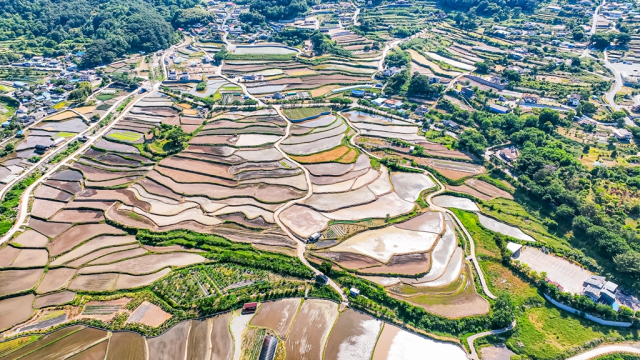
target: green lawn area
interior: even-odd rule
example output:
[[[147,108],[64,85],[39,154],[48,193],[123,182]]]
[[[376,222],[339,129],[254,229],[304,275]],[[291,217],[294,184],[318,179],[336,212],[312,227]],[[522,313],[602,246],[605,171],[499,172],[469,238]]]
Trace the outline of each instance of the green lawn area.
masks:
[[[9,86],[4,85],[0,85],[0,92],[7,93],[7,92],[11,92],[17,89],[14,88]]]
[[[242,88],[236,85],[225,85],[218,90],[223,91],[240,91],[241,89]]]
[[[142,137],[142,134],[136,132],[126,131],[117,131],[107,135],[107,136],[114,139],[124,141],[134,142],[138,140]]]
[[[117,95],[113,94],[99,94],[95,96],[95,98],[102,101],[106,101],[111,99],[115,97]]]
[[[292,108],[284,109],[283,112],[290,120],[297,120],[306,118],[320,114],[324,112],[331,111],[330,107],[323,106],[325,107],[310,107]]]
[[[475,243],[478,260],[486,277],[489,288],[496,295],[506,292],[510,295],[513,304],[516,309],[517,327],[507,338],[506,342],[508,347],[515,352],[533,359],[550,359],[565,358],[564,354],[571,349],[580,346],[597,339],[620,340],[624,337],[631,338],[634,333],[630,330],[621,330],[610,327],[602,326],[559,309],[544,299],[537,289],[502,264],[498,247],[494,239],[495,233],[482,227],[479,223],[476,214],[456,209],[452,209],[470,233]],[[481,340],[476,345],[481,344],[487,340]]]
[[[68,137],[72,137],[76,135],[76,133],[64,132],[60,132],[55,135],[59,137],[64,137],[64,138]]]

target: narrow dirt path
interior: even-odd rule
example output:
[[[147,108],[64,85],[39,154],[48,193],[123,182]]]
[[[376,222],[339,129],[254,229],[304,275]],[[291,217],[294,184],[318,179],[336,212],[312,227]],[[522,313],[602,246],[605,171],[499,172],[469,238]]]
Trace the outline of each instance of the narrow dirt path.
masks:
[[[321,272],[313,267],[304,256],[306,244],[293,235],[289,229],[285,226],[279,218],[280,213],[294,204],[303,202],[313,195],[312,185],[309,172],[306,168],[289,157],[280,147],[281,142],[285,140],[290,134],[290,129],[292,124],[281,111],[280,106],[277,105],[273,107],[281,118],[285,120],[287,124],[285,135],[276,142],[274,146],[283,156],[283,157],[299,166],[303,170],[308,189],[307,193],[303,198],[292,200],[278,208],[274,213],[274,218],[279,227],[292,239],[297,242],[297,255],[301,262],[314,271],[316,275],[321,274]],[[341,288],[330,278],[327,283],[331,286],[341,295],[343,302],[348,303],[348,299]]]
[[[505,328],[501,329],[493,330],[480,333],[467,337],[467,343],[471,349],[471,353],[469,357],[470,359],[479,360],[479,357],[474,346],[474,342],[479,338],[485,337],[490,335],[499,334],[512,330],[516,325],[516,320],[514,320],[511,325]]]
[[[483,288],[483,290],[486,296],[492,299],[498,298],[493,294],[492,294],[487,285],[481,268],[475,256],[475,245],[473,239],[467,230],[461,222],[455,215],[454,213],[447,209],[435,205],[432,201],[433,197],[445,191],[446,189],[442,183],[437,178],[427,171],[423,169],[413,168],[422,171],[426,174],[430,175],[440,188],[439,190],[428,195],[426,200],[431,209],[449,214],[456,222],[457,224],[462,230],[469,240],[470,248],[470,255],[466,258],[472,261],[477,272]],[[355,143],[355,139],[357,135],[360,135],[360,131],[344,116],[339,112],[339,114],[344,120],[357,134],[352,137],[350,141],[351,145],[357,148],[371,157],[378,159],[380,158],[370,153]],[[414,168],[409,166],[407,167]]]

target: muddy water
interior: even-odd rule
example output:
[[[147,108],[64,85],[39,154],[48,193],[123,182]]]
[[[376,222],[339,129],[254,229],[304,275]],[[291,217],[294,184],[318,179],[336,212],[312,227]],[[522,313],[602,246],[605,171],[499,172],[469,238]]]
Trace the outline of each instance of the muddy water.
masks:
[[[286,299],[262,304],[257,313],[251,322],[252,326],[266,327],[275,331],[280,338],[285,338],[300,304],[300,299],[293,298],[295,299]]]
[[[350,309],[342,313],[333,329],[325,351],[325,359],[348,360],[366,360],[370,359],[375,347],[378,336],[382,327],[382,322],[362,313]]]

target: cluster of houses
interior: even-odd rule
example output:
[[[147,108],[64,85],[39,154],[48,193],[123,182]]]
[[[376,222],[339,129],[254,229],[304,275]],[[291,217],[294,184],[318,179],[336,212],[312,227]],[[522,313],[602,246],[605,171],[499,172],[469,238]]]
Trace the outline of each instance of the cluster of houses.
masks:
[[[610,281],[606,281],[606,277],[596,275],[592,275],[584,281],[584,287],[583,294],[589,297],[595,302],[605,303],[611,306],[615,311],[619,311],[619,305],[616,299],[618,289],[618,285]]]
[[[190,76],[188,72],[186,71],[178,72],[175,70],[170,70],[167,76],[167,79],[173,81],[188,81],[190,80]]]

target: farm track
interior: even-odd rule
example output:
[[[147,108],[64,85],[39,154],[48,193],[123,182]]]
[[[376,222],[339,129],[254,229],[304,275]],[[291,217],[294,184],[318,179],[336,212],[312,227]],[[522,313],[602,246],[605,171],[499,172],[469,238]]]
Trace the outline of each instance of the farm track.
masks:
[[[50,169],[24,191],[19,204],[18,215],[15,222],[11,228],[0,240],[0,244],[9,240],[26,221],[28,214],[28,205],[31,194],[36,187],[54,173],[67,164],[68,160],[73,158],[85,151],[98,139],[107,133],[118,121],[124,117],[133,106],[152,92],[147,92],[129,103],[119,116],[108,125],[93,136],[73,153],[68,156]],[[46,164],[48,160],[52,158],[57,154],[65,150],[66,146],[59,148],[43,157],[32,169],[35,169]],[[110,114],[128,98],[136,93],[138,88],[131,94],[115,103],[104,115],[101,120],[105,118]],[[24,173],[19,177],[14,180],[14,184],[22,180],[30,174],[33,170]],[[83,131],[80,135],[89,133],[100,122],[96,122],[94,125]],[[6,186],[0,193],[2,196],[13,184]]]
[[[285,226],[279,218],[280,213],[294,204],[305,201],[313,195],[312,185],[309,171],[303,166],[289,157],[280,147],[281,142],[285,140],[290,134],[290,129],[292,124],[281,111],[280,106],[273,106],[279,116],[287,122],[286,134],[278,140],[274,145],[274,146],[283,156],[285,158],[298,166],[303,170],[308,189],[307,194],[302,198],[289,201],[274,211],[274,218],[279,227],[292,239],[297,242],[297,255],[301,262],[311,269],[317,274],[321,274],[321,272],[314,268],[307,260],[304,256],[305,248],[305,243],[293,235],[289,229]],[[333,280],[329,279],[328,282],[341,296],[344,302],[348,304],[348,299],[341,289]]]

